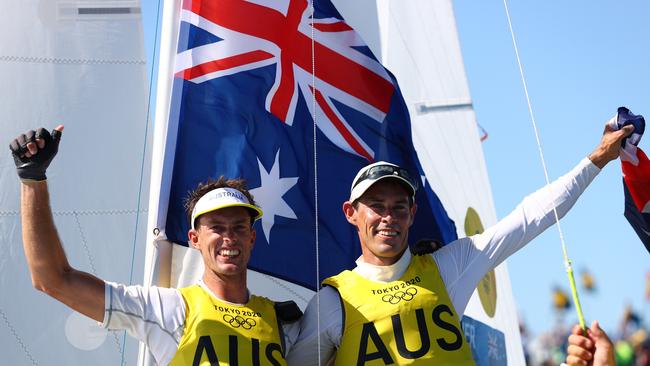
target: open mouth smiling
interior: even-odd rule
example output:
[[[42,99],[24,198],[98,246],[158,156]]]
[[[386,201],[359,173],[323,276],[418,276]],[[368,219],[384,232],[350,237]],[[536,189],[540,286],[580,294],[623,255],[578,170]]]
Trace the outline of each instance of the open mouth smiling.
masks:
[[[222,249],[217,253],[221,256],[227,257],[230,258],[236,257],[240,254],[240,250],[238,249]]]
[[[399,231],[388,229],[381,229],[383,230],[378,230],[377,233],[382,236],[391,237],[395,237],[399,235]]]

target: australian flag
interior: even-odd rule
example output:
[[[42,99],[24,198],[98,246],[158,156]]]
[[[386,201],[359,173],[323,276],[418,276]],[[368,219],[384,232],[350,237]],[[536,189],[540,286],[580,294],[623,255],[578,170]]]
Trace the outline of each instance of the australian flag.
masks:
[[[616,129],[622,128],[623,126],[632,124],[635,128],[631,136],[624,140],[620,153],[622,162],[624,194],[625,194],[625,216],[649,252],[650,252],[650,161],[646,155],[641,149],[637,147],[645,128],[645,122],[642,116],[632,114],[626,107],[620,107],[615,117],[609,122],[610,126]]]
[[[184,198],[198,183],[212,177],[245,178],[257,203],[264,211],[264,217],[256,223],[257,240],[249,268],[310,288],[316,289],[316,217],[318,221],[318,245],[321,279],[352,267],[360,252],[356,230],[345,220],[341,204],[348,198],[353,177],[362,166],[381,159],[395,163],[422,177],[423,188],[417,195],[418,214],[410,233],[411,241],[428,238],[446,243],[456,238],[455,226],[426,181],[412,143],[409,115],[395,79],[377,60],[353,29],[349,27],[329,1],[317,0],[313,13],[308,0],[243,1],[237,0],[184,0],[180,14],[180,28],[170,115],[178,119],[178,130],[166,228],[168,239],[185,245],[189,223],[183,208]]]

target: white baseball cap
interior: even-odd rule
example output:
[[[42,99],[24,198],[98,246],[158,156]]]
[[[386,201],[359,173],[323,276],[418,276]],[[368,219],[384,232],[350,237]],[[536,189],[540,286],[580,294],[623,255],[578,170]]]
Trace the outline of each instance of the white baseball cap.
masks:
[[[383,161],[381,161],[366,166],[359,170],[352,183],[349,201],[353,202],[359,198],[375,183],[381,180],[390,178],[398,180],[407,190],[410,196],[414,199],[418,186],[417,180],[412,179],[409,173],[404,169],[397,165]]]
[[[252,204],[244,194],[238,190],[233,188],[223,187],[225,188],[218,188],[208,192],[199,199],[192,211],[191,218],[191,223],[192,229],[196,229],[195,224],[196,218],[206,213],[229,207],[243,207],[249,209],[254,220],[261,218],[263,214],[262,210],[258,207]]]

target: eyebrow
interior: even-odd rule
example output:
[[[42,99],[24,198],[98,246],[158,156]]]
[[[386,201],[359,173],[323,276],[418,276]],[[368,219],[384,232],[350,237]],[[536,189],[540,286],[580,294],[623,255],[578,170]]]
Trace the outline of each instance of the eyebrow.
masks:
[[[375,196],[369,196],[365,198],[362,200],[368,203],[382,203],[384,200]],[[408,197],[404,197],[403,199],[400,199],[395,202],[399,203],[408,203],[409,201]]]
[[[251,220],[247,217],[245,218],[237,219],[233,221],[229,222],[224,221],[219,218],[207,218],[204,222],[205,225],[217,225],[222,224],[220,225],[231,224],[244,224],[248,225],[250,221]]]

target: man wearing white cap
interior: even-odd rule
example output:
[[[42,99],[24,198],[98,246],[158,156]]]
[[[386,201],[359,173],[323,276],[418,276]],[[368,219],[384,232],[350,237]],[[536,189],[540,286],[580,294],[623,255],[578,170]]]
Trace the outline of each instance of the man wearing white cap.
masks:
[[[298,320],[302,314],[294,302],[275,303],[265,298],[249,294],[246,281],[247,266],[256,237],[252,224],[262,216],[262,211],[255,204],[243,180],[222,178],[199,185],[189,196],[186,205],[191,224],[188,236],[190,245],[201,252],[205,269],[202,280],[196,285],[181,289],[135,286],[106,282],[91,274],[75,270],[69,265],[53,221],[45,172],[57,152],[64,126],[58,126],[51,135],[46,129],[26,132],[11,142],[10,146],[21,182],[21,207],[24,250],[35,287],[79,312],[99,322],[110,330],[125,330],[148,346],[156,362],[162,365],[217,365],[221,364],[262,365],[286,365],[285,355],[298,334]]]
[[[290,364],[305,365],[327,364],[344,365],[458,365],[475,364],[459,322],[472,293],[483,276],[554,223],[554,206],[560,218],[566,214],[589,184],[608,162],[618,157],[622,139],[633,131],[632,125],[617,131],[607,128],[598,147],[568,173],[551,184],[526,197],[514,211],[483,233],[459,239],[430,254],[415,256],[408,250],[408,232],[417,210],[414,198],[417,190],[417,179],[399,166],[382,161],[362,168],[353,181],[349,199],[343,203],[343,211],[348,222],[357,228],[362,253],[354,269],[326,279],[320,294],[309,303],[301,323],[300,335],[287,359]]]

